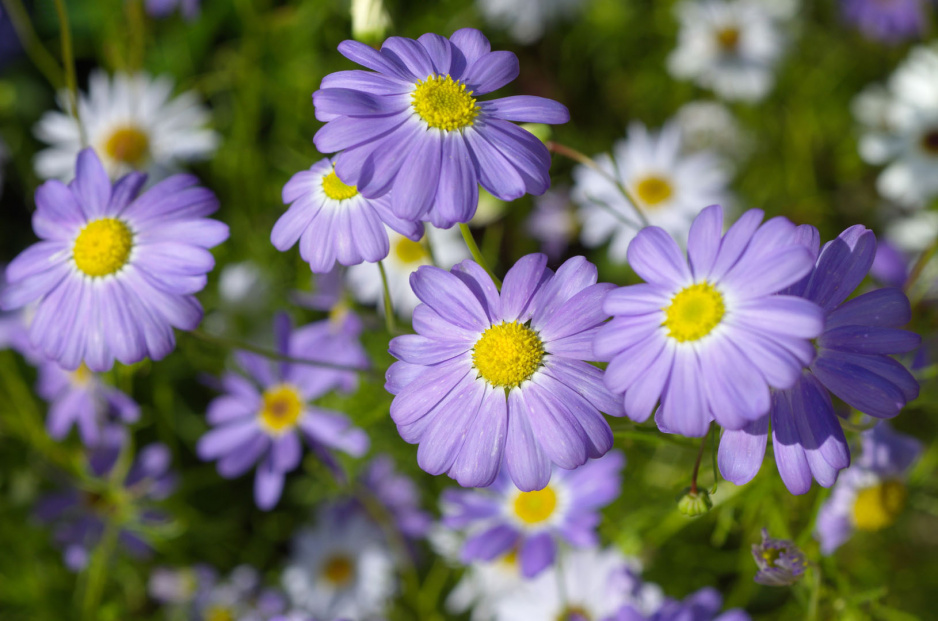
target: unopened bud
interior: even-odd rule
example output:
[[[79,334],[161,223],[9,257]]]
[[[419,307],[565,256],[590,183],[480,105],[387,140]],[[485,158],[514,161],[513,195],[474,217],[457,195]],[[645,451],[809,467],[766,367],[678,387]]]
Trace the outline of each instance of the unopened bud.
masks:
[[[391,24],[390,17],[381,0],[352,0],[351,6],[352,28],[352,35],[354,39],[370,45],[378,44],[383,41],[387,30]]]
[[[684,494],[678,501],[678,510],[687,517],[697,517],[710,511],[713,505],[712,501],[708,492],[703,489],[699,489],[694,493],[690,488],[686,488]]]
[[[540,140],[540,141],[545,143],[551,139],[552,135],[552,129],[549,125],[537,123],[525,123],[520,126],[526,130]]]

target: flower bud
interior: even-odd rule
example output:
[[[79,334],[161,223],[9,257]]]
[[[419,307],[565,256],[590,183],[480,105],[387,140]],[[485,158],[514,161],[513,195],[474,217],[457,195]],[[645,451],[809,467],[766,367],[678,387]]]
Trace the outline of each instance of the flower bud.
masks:
[[[710,511],[713,505],[712,501],[708,492],[704,489],[699,489],[693,493],[690,488],[686,488],[683,495],[678,501],[678,510],[687,517],[697,517]]]

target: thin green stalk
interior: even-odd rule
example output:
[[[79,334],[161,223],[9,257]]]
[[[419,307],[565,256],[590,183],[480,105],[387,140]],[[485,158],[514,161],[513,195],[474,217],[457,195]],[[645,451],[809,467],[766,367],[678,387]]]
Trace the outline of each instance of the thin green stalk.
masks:
[[[95,621],[100,618],[99,613],[100,602],[106,581],[107,569],[117,543],[119,528],[112,519],[108,519],[105,528],[104,534],[95,549],[88,570],[82,602],[82,618],[87,621]]]
[[[459,225],[460,231],[474,261],[482,267],[492,279],[496,287],[500,290],[502,285],[501,280],[493,273],[481,252],[467,224],[461,222]]]
[[[927,264],[938,250],[938,238],[936,238],[923,252],[911,271],[909,276],[902,289],[908,293],[917,281]]]
[[[387,331],[391,334],[396,334],[397,330],[396,325],[393,305],[390,293],[388,277],[383,262],[379,260],[378,265],[382,281],[384,313],[385,317]]]
[[[690,489],[690,494],[697,494],[698,490],[697,481],[699,470],[707,439],[705,435],[701,442],[692,472],[692,477]]]
[[[53,0],[55,5],[60,29],[61,51],[63,64],[65,71],[65,81],[69,96],[70,113],[78,123],[82,145],[87,147],[87,141],[78,112],[78,93],[77,78],[70,25],[66,8],[63,0]]]
[[[44,47],[33,28],[27,12],[21,0],[0,0],[0,4],[4,7],[18,38],[31,61],[55,89],[61,89],[65,83],[61,68],[56,60],[48,50]]]
[[[719,427],[716,425],[712,425],[710,434],[711,438],[712,469],[714,481],[713,486],[710,492],[711,495],[715,494],[717,490],[719,478],[717,461],[718,447],[717,439],[719,434]]]

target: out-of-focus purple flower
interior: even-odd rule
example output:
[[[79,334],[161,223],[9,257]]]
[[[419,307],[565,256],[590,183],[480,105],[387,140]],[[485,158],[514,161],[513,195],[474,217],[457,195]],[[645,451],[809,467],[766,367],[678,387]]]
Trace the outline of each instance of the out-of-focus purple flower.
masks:
[[[860,411],[878,418],[890,418],[898,414],[904,405],[918,396],[918,381],[890,355],[911,352],[922,342],[918,335],[901,329],[911,318],[910,303],[900,289],[879,289],[844,302],[867,275],[875,255],[876,241],[873,233],[861,225],[848,228],[819,252],[819,232],[812,226],[799,227],[799,237],[804,247],[817,257],[816,265],[809,275],[782,293],[803,298],[819,305],[824,311],[824,331],[816,341],[816,354],[790,389],[773,391],[771,413],[738,430],[728,430],[722,435],[718,460],[723,476],[734,483],[743,484],[752,479],[761,467],[766,447],[769,423],[771,418],[774,453],[780,476],[793,494],[803,494],[809,490],[813,479],[826,488],[833,485],[839,472],[850,464],[849,448],[828,392]]]
[[[387,455],[377,455],[371,462],[362,474],[362,483],[382,504],[393,517],[397,530],[406,537],[416,539],[424,537],[432,524],[432,517],[420,508],[420,496],[418,488],[412,479],[395,471],[393,459]]]
[[[899,288],[903,287],[909,275],[909,259],[904,252],[889,242],[880,240],[877,245],[875,257],[870,270],[870,275],[885,286]]]
[[[321,274],[313,274],[313,289],[312,293],[298,292],[294,294],[293,299],[297,305],[316,310],[329,312],[340,303],[344,290],[344,284],[343,271],[341,267],[337,266],[328,272]]]
[[[82,442],[91,448],[100,442],[105,426],[123,430],[123,425],[134,423],[139,419],[140,407],[127,394],[105,383],[84,365],[73,371],[67,371],[54,361],[46,361],[40,364],[37,386],[37,393],[50,404],[46,426],[50,436],[58,440],[64,438],[73,426],[77,426]]]
[[[199,16],[200,10],[200,4],[201,0],[145,0],[145,7],[146,11],[151,17],[158,18],[166,18],[178,9],[183,17],[187,20],[192,20]]]
[[[32,345],[68,370],[75,370],[84,362],[92,371],[108,371],[116,359],[127,365],[146,358],[161,359],[175,348],[174,327],[192,331],[202,319],[202,309],[194,294],[202,289],[215,260],[208,249],[228,238],[228,226],[207,217],[219,207],[215,195],[191,175],[175,175],[139,194],[148,176],[132,172],[112,185],[96,153],[88,147],[78,155],[75,180],[68,185],[56,180],[47,181],[37,190],[33,229],[41,239],[18,255],[6,268],[7,284],[0,293],[0,308],[11,310],[38,303],[29,330]]]
[[[218,460],[218,471],[225,478],[240,476],[260,461],[256,471],[254,494],[257,505],[266,510],[277,504],[282,492],[285,475],[299,465],[303,450],[301,438],[305,438],[318,457],[333,468],[338,467],[329,450],[340,450],[355,456],[363,456],[369,444],[367,434],[352,425],[344,414],[315,407],[309,403],[335,389],[351,390],[358,382],[354,372],[300,363],[274,362],[248,352],[237,352],[237,362],[250,376],[250,380],[234,373],[226,373],[221,380],[225,394],[213,400],[208,406],[207,421],[215,427],[200,439],[196,450],[203,460]],[[287,317],[282,314],[274,324],[278,352],[289,357],[365,367],[367,359],[356,338],[361,329],[360,323],[342,324],[337,334],[328,320],[293,330]]]
[[[642,613],[631,605],[626,605],[615,615],[605,621],[750,621],[750,616],[741,609],[732,609],[721,614],[723,599],[720,593],[715,589],[708,586],[693,593],[682,600],[666,598],[659,609],[648,615]]]
[[[625,461],[623,453],[615,451],[573,470],[564,470],[555,468],[549,484],[541,490],[524,492],[517,489],[503,470],[490,487],[477,490],[448,489],[443,494],[441,501],[444,525],[449,528],[465,531],[467,536],[461,552],[461,560],[467,564],[477,561],[491,561],[513,550],[517,552],[522,575],[528,578],[535,576],[554,563],[559,543],[564,542],[577,547],[597,546],[599,542],[595,530],[600,520],[599,510],[619,496],[621,484],[621,471]]]
[[[216,572],[210,568],[202,567],[197,569],[198,586],[195,596],[186,608],[190,609],[191,618],[200,620],[265,621],[283,613],[286,609],[286,602],[282,593],[275,589],[263,587],[258,573],[254,568],[247,565],[241,565],[233,569],[226,580],[219,580]]]
[[[555,101],[535,96],[515,96],[480,102],[476,97],[493,92],[514,80],[520,71],[518,57],[509,51],[491,51],[490,43],[480,31],[465,27],[447,38],[429,32],[416,39],[389,37],[378,50],[350,39],[339,44],[340,54],[372,71],[340,71],[326,76],[313,96],[317,119],[326,123],[313,138],[321,153],[336,153],[335,168],[339,178],[370,199],[390,193],[391,211],[399,218],[412,221],[428,221],[442,229],[471,220],[477,206],[479,184],[500,200],[512,201],[528,193],[542,195],[549,187],[550,156],[543,142],[511,121],[556,124],[569,121],[569,110]]]
[[[420,267],[410,278],[413,290],[423,303],[414,310],[413,323],[417,334],[395,337],[388,351],[400,360],[389,367],[385,388],[395,396],[389,411],[404,441],[420,444],[417,454],[418,465],[432,475],[446,473],[465,487],[488,486],[494,481],[503,463],[516,487],[526,492],[544,488],[551,478],[552,464],[570,470],[604,454],[612,447],[612,431],[602,414],[621,415],[621,405],[602,385],[601,370],[585,361],[593,359],[591,339],[607,317],[600,305],[603,297],[614,285],[597,282],[597,268],[580,256],[567,260],[555,273],[546,267],[547,256],[535,253],[521,258],[507,273],[500,293],[487,273],[476,263],[467,259],[449,271],[430,266]]]
[[[820,541],[822,554],[831,554],[851,536],[855,530],[872,532],[890,526],[904,509],[907,492],[904,480],[908,471],[921,454],[922,446],[918,440],[895,431],[885,422],[881,422],[861,435],[862,449],[861,455],[854,465],[842,473],[831,495],[819,511],[814,537]]]
[[[157,567],[151,571],[148,582],[148,592],[151,598],[163,605],[182,606],[191,604],[198,595],[199,588],[207,582],[215,580],[215,570],[205,565],[197,565],[191,568],[173,569],[165,567]]]
[[[95,483],[95,487],[69,489],[48,495],[37,503],[35,514],[39,520],[54,525],[54,541],[62,548],[66,566],[75,571],[82,569],[88,562],[91,552],[102,536],[109,522],[119,527],[119,542],[128,553],[137,557],[147,557],[152,550],[139,533],[139,526],[156,526],[165,520],[163,513],[148,506],[151,502],[165,499],[176,487],[176,474],[170,470],[172,456],[167,446],[160,444],[152,444],[140,450],[119,489],[108,488],[103,480]],[[117,443],[111,442],[106,446],[99,447],[98,454],[91,457],[92,472],[104,479],[117,461]]]
[[[802,367],[810,362],[814,353],[810,340],[823,330],[823,312],[814,302],[789,295],[775,295],[811,272],[814,256],[795,239],[795,226],[785,218],[777,217],[762,224],[763,211],[749,210],[723,235],[723,209],[715,204],[703,210],[694,220],[689,233],[686,257],[672,237],[659,227],[645,227],[628,246],[628,262],[645,283],[618,288],[604,297],[603,310],[614,317],[597,331],[592,348],[597,359],[610,361],[603,377],[608,389],[623,396],[625,414],[635,421],[645,421],[655,410],[655,421],[663,432],[699,437],[706,434],[712,419],[727,429],[740,429],[763,418],[771,406],[771,388],[789,388],[797,381]]]
[[[841,4],[844,17],[850,22],[868,39],[894,44],[910,39],[920,37],[925,31],[927,24],[925,5],[928,0],[842,0]]]
[[[758,568],[754,579],[757,583],[769,586],[790,586],[799,580],[807,567],[807,562],[802,552],[791,541],[776,539],[769,537],[767,529],[762,528],[762,543],[752,545],[752,553]]]
[[[535,200],[535,206],[525,223],[526,230],[531,236],[541,242],[542,251],[553,261],[558,260],[563,254],[576,234],[578,224],[572,208],[568,191],[564,189],[550,190]]]

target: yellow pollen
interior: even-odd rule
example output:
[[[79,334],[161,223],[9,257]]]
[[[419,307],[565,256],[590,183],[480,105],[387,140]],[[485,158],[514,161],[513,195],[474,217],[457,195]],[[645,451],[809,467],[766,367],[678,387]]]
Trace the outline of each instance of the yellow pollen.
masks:
[[[235,621],[235,617],[232,611],[228,607],[214,605],[210,607],[205,611],[204,616],[205,621]]]
[[[938,127],[928,132],[922,137],[921,142],[922,147],[929,155],[938,157]]]
[[[716,35],[717,43],[722,51],[728,53],[733,53],[737,51],[739,44],[741,34],[739,28],[732,26],[719,30]]]
[[[327,559],[322,568],[321,575],[324,580],[335,586],[341,586],[347,584],[353,577],[354,566],[352,561],[346,556],[340,555],[336,555]]]
[[[272,435],[280,435],[292,429],[297,423],[301,415],[303,403],[299,392],[294,386],[287,384],[280,384],[267,389],[264,393],[262,398],[263,404],[258,416],[261,427]]]
[[[497,560],[508,568],[516,569],[518,565],[518,556],[519,552],[517,547],[513,547],[506,553]]]
[[[519,519],[529,525],[538,524],[547,520],[553,515],[557,505],[557,493],[549,486],[541,490],[520,493],[515,499],[513,505],[514,512]]]
[[[119,271],[128,261],[133,245],[133,234],[125,223],[115,218],[102,218],[88,223],[80,232],[73,246],[73,257],[79,270],[91,277],[103,277]]]
[[[90,381],[92,377],[92,373],[83,361],[76,370],[72,372],[70,378],[73,384],[79,386],[87,385]]]
[[[473,350],[473,363],[480,376],[492,385],[508,388],[517,387],[532,376],[539,367],[544,356],[543,344],[537,333],[529,327],[517,322],[503,322],[486,330],[475,344]]]
[[[341,181],[334,170],[323,178],[322,183],[323,190],[330,199],[341,201],[355,197],[358,193],[357,186],[350,186]]]
[[[592,617],[586,609],[580,606],[574,605],[569,605],[557,616],[556,621],[591,621]]]
[[[725,314],[725,308],[722,295],[714,286],[704,281],[684,288],[673,297],[668,307],[664,308],[666,318],[662,325],[669,330],[669,336],[680,342],[695,341],[707,336],[721,321]]]
[[[107,155],[111,158],[135,168],[139,168],[147,158],[149,150],[149,139],[147,134],[135,126],[123,126],[115,130],[106,141],[104,149]]]
[[[672,186],[667,179],[654,175],[650,175],[640,180],[636,185],[636,190],[637,198],[641,201],[642,206],[654,208],[670,198],[673,192]]]
[[[400,236],[394,244],[393,251],[396,257],[400,262],[406,264],[421,263],[430,258],[422,242],[416,242],[406,237]]]
[[[425,80],[417,82],[416,88],[412,95],[413,101],[412,105],[415,112],[432,127],[448,131],[458,130],[473,124],[479,110],[471,91],[466,91],[466,85],[448,76],[430,75]]]
[[[770,568],[774,567],[778,559],[781,555],[781,550],[774,548],[768,548],[762,552],[762,556],[765,561]]]
[[[890,480],[871,487],[864,488],[858,492],[853,509],[854,524],[858,530],[867,531],[875,531],[892,525],[905,506],[907,494],[906,488],[900,481]]]

